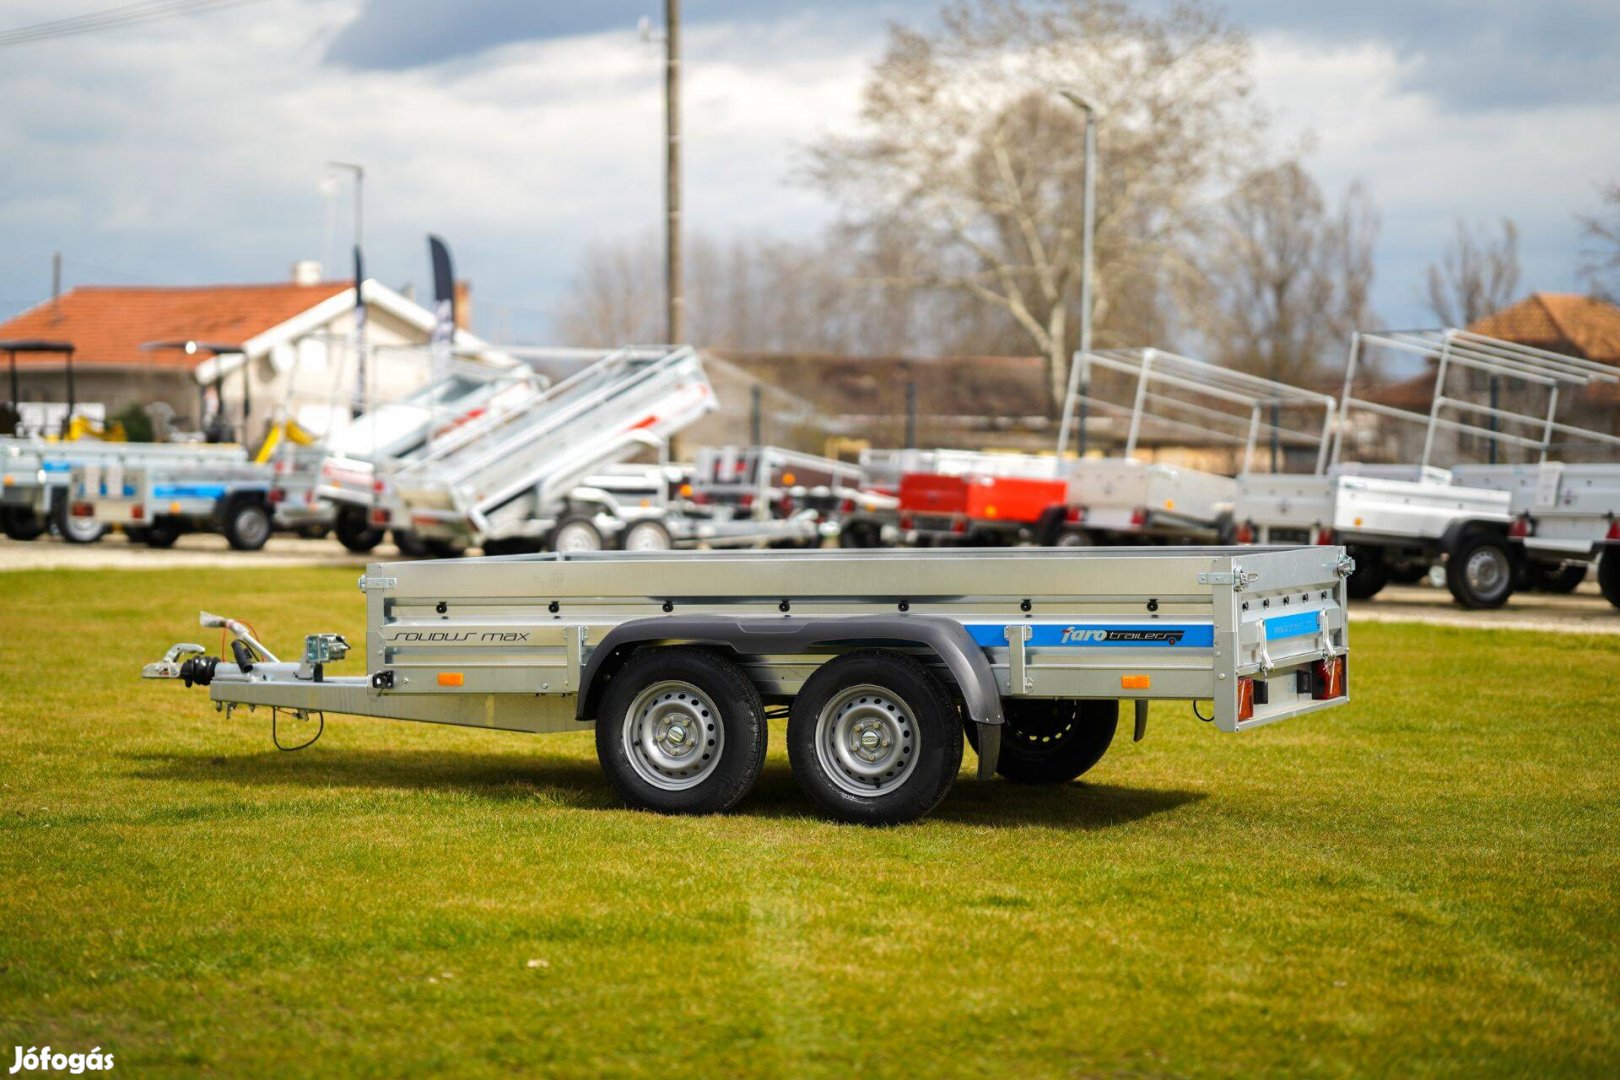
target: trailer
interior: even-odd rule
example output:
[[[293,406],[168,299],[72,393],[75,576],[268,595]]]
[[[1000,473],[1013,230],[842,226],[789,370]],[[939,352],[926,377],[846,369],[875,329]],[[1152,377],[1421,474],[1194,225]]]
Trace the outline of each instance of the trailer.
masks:
[[[386,495],[398,501],[410,530],[427,541],[462,547],[482,546],[487,554],[550,548],[573,551],[596,550],[629,540],[642,515],[626,517],[617,501],[594,499],[578,488],[584,479],[606,466],[649,451],[666,458],[669,439],[718,406],[698,355],[688,346],[634,346],[622,348],[558,384],[535,399],[457,437],[446,438],[400,466],[386,479]],[[672,532],[669,523],[650,521],[642,533],[661,527]]]
[[[999,546],[1034,540],[1040,518],[1050,508],[1063,502],[1066,490],[1062,463],[1054,456],[1015,453],[940,450],[902,452],[892,460],[900,472],[895,485],[897,520],[901,542],[911,546],[942,546],[946,545]]]
[[[1352,598],[1369,599],[1391,581],[1416,581],[1439,565],[1455,601],[1467,608],[1495,608],[1505,604],[1526,574],[1527,557],[1513,505],[1513,477],[1498,470],[1496,483],[1476,483],[1485,473],[1436,467],[1442,435],[1458,437],[1450,457],[1460,457],[1462,441],[1545,456],[1555,434],[1566,428],[1555,420],[1560,391],[1615,380],[1615,373],[1601,365],[1453,329],[1444,330],[1362,332],[1353,336],[1339,403],[1341,421],[1336,427],[1327,459],[1314,477],[1284,478],[1244,475],[1235,512],[1244,530],[1262,542],[1294,539],[1305,533],[1318,542],[1347,545],[1358,569],[1349,586]],[[1356,395],[1356,374],[1371,349],[1434,363],[1435,381],[1429,411],[1421,414]],[[1416,462],[1379,465],[1341,463],[1349,416],[1359,411],[1423,428],[1423,449]],[[1525,393],[1541,394],[1547,403],[1545,414],[1532,413],[1529,405],[1480,404],[1450,385],[1459,379],[1499,389],[1504,379]],[[1605,522],[1587,550],[1595,558],[1608,526]]]
[[[1066,404],[1062,430],[1067,432],[1077,410],[1082,441],[1080,456],[1068,469],[1068,488],[1062,517],[1047,521],[1042,542],[1079,545],[1133,543],[1233,542],[1235,532],[1233,511],[1240,483],[1233,477],[1204,470],[1139,459],[1138,448],[1150,435],[1188,437],[1241,454],[1238,473],[1257,470],[1262,442],[1269,450],[1269,474],[1280,474],[1302,452],[1317,464],[1326,454],[1336,406],[1331,396],[1159,349],[1106,350],[1075,354],[1075,387]],[[1119,456],[1087,457],[1085,444],[1091,412],[1127,424]],[[1100,374],[1131,396],[1129,407],[1097,389]]]
[[[163,460],[119,461],[76,465],[72,471],[71,494],[72,514],[123,528],[132,539],[158,549],[172,546],[180,536],[193,532],[220,532],[234,550],[251,551],[262,549],[274,530],[274,509],[270,497],[275,475],[271,466],[250,461],[244,447],[218,443],[207,453]]]
[[[881,535],[866,538],[857,531],[848,544],[843,541],[850,516],[896,509],[899,499],[868,487],[863,466],[769,445],[764,446],[704,448],[698,452],[692,480],[693,502],[699,507],[729,507],[761,522],[797,522],[795,534],[768,540],[775,546],[820,546],[824,539],[840,538],[841,546],[872,547],[881,542]]]
[[[328,442],[313,484],[314,501],[332,504],[334,531],[340,542],[352,552],[370,552],[391,528],[402,549],[416,549],[397,504],[388,501],[389,474],[401,464],[433,452],[448,439],[465,440],[473,432],[533,403],[545,393],[548,383],[526,364],[455,356],[448,374],[398,401],[374,405]]]
[[[1351,562],[1338,547],[1286,548],[1007,549],[987,551],[621,552],[371,564],[359,581],[367,612],[362,675],[333,674],[351,646],[337,633],[308,634],[298,657],[282,661],[240,620],[203,613],[200,625],[231,637],[229,657],[208,656],[200,644],[178,643],[142,674],[206,687],[217,709],[265,708],[279,737],[280,726],[336,713],[539,733],[594,729],[599,761],[613,788],[632,807],[674,813],[727,811],[748,793],[764,761],[768,720],[786,718],[786,742],[796,778],[816,807],[839,820],[884,825],[922,817],[944,797],[959,772],[965,739],[978,750],[978,775],[1033,783],[1070,781],[1098,763],[1114,736],[1122,704],[1129,703],[1135,739],[1145,736],[1149,701],[1178,699],[1222,732],[1240,732],[1348,701],[1346,579]]]
[[[195,443],[137,443],[101,441],[86,438],[63,441],[29,438],[0,438],[0,506],[7,536],[21,541],[36,538],[51,526],[69,543],[90,543],[99,540],[118,519],[102,515],[90,499],[75,495],[80,477],[89,476],[99,488],[105,480],[109,491],[123,495],[133,473],[150,466],[177,464],[209,464],[241,460],[245,455],[239,446]]]

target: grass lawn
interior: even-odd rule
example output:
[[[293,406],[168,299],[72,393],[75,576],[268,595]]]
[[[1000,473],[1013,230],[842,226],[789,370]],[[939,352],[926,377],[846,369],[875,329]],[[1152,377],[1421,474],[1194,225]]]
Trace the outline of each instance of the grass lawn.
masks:
[[[1620,760],[1615,745],[1620,639],[1364,624],[1353,632],[1353,705],[1242,735],[1222,735],[1178,707],[1156,707],[1144,744],[1123,735],[1086,783],[1041,790],[973,781],[971,757],[948,800],[923,823],[884,831],[816,819],[789,776],[778,729],[761,784],[733,817],[670,819],[618,809],[597,770],[590,735],[528,736],[339,717],[310,751],[277,753],[263,713],[223,722],[199,691],[136,677],[175,640],[218,641],[194,626],[199,606],[248,618],[284,656],[311,630],[364,631],[353,570],[0,573],[0,1068],[10,1069],[16,1045],[115,1053],[118,1074],[687,1076],[1528,1076],[1620,1074]]]

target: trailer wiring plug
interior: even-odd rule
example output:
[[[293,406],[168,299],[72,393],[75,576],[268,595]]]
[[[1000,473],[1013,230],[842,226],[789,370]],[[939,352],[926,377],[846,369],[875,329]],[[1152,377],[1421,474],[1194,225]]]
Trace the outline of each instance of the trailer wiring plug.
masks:
[[[317,720],[318,726],[313,736],[301,743],[294,745],[287,745],[282,742],[279,733],[279,717],[282,707],[272,706],[271,710],[272,718],[272,740],[277,749],[284,752],[294,752],[305,749],[314,744],[324,732],[324,711],[296,709],[284,710],[293,713],[294,719],[307,722],[313,715]]]

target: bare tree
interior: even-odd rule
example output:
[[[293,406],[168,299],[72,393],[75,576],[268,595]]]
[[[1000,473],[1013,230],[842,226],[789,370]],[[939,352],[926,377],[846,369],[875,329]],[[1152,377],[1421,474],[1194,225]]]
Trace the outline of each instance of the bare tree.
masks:
[[[1603,207],[1598,214],[1581,217],[1583,237],[1589,246],[1583,250],[1582,273],[1593,295],[1615,302],[1620,302],[1620,179],[1605,186],[1602,192]]]
[[[1429,266],[1424,300],[1443,326],[1466,327],[1505,307],[1515,299],[1520,279],[1517,227],[1511,219],[1503,218],[1501,240],[1493,241],[1484,228],[1475,231],[1459,218],[1456,223],[1456,231],[1440,262]]]
[[[1369,297],[1373,274],[1372,246],[1378,229],[1376,212],[1362,188],[1353,186],[1337,210],[1328,207],[1317,184],[1296,161],[1253,172],[1228,196],[1204,230],[1201,252],[1195,262],[1188,305],[1212,358],[1224,365],[1292,383],[1306,383],[1321,375],[1354,329],[1371,321]]]
[[[1256,145],[1263,118],[1251,101],[1251,50],[1244,36],[1199,2],[1178,2],[1162,13],[1140,13],[1122,0],[1060,0],[1036,6],[1016,0],[969,0],[944,7],[936,32],[892,27],[888,47],[865,86],[860,135],[825,140],[812,150],[810,180],[841,201],[852,237],[907,237],[906,250],[928,253],[926,259],[894,269],[881,283],[904,290],[927,289],[970,298],[1016,330],[1023,350],[1032,347],[1045,357],[1053,406],[1062,397],[1074,332],[1080,262],[1082,115],[1057,94],[1071,87],[1100,107],[1097,256],[1094,315],[1097,344],[1123,344],[1162,327],[1158,282],[1176,261],[1199,195],[1214,178],[1229,175]]]

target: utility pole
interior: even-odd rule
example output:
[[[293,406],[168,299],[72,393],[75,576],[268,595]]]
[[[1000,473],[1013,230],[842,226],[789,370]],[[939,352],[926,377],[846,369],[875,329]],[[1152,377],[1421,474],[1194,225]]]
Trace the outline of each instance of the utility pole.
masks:
[[[358,417],[369,408],[369,377],[367,358],[366,310],[363,292],[363,187],[364,169],[361,165],[347,162],[328,161],[328,169],[352,173],[354,185],[354,213],[355,235],[353,254],[354,268],[355,309],[353,315],[353,333],[356,364],[356,380],[351,402],[351,416]]]
[[[52,277],[51,294],[53,318],[60,318],[59,299],[61,290],[62,272],[62,253],[58,251],[53,253],[52,264]]]
[[[666,50],[665,73],[666,193],[666,285],[667,307],[666,339],[669,344],[684,344],[686,333],[681,241],[681,159],[679,97],[680,70],[679,33],[679,0],[665,0],[665,40]]]
[[[1085,115],[1084,152],[1081,301],[1078,351],[1082,356],[1090,353],[1092,342],[1092,294],[1094,271],[1095,187],[1097,169],[1096,150],[1096,127],[1100,111],[1096,105],[1076,92],[1062,89],[1061,95]],[[1085,396],[1089,396],[1089,387],[1080,385],[1080,375],[1085,365],[1072,363],[1056,451],[1059,457],[1066,452],[1077,393],[1082,396],[1079,429],[1079,456],[1084,458],[1087,448]]]

